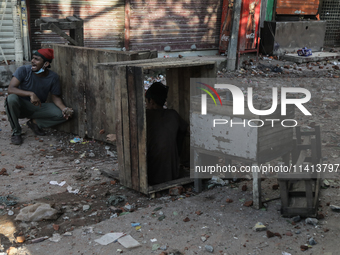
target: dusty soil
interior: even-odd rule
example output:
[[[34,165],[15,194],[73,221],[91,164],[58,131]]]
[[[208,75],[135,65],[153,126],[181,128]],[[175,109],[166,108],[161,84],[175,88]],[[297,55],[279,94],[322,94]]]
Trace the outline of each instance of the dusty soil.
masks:
[[[163,251],[159,249],[151,251],[155,244],[166,245],[166,252],[176,254],[209,254],[205,246],[210,244],[214,249],[213,254],[281,254],[285,252],[292,254],[302,254],[301,245],[307,244],[309,238],[313,236],[317,244],[309,247],[303,254],[338,254],[338,242],[340,226],[338,219],[340,214],[331,210],[329,204],[340,205],[339,189],[340,181],[337,173],[330,180],[330,187],[322,189],[320,194],[319,221],[317,226],[308,225],[303,220],[294,224],[291,218],[282,218],[280,212],[281,204],[278,189],[272,189],[277,179],[264,179],[262,183],[262,196],[264,200],[270,200],[260,211],[244,205],[247,201],[252,201],[252,180],[240,179],[225,186],[216,186],[208,189],[205,181],[205,190],[199,194],[194,193],[192,185],[185,186],[185,192],[179,196],[169,196],[167,190],[152,199],[120,185],[117,179],[103,175],[102,170],[116,176],[118,171],[115,145],[85,139],[83,144],[69,142],[77,136],[49,129],[46,137],[36,137],[25,124],[26,120],[22,120],[24,135],[24,142],[20,147],[10,144],[11,129],[3,108],[6,90],[0,98],[0,170],[5,168],[8,175],[0,175],[0,196],[6,196],[18,203],[8,206],[0,204],[0,231],[1,251],[6,251],[10,254],[111,254],[120,249],[127,254],[159,254]],[[340,164],[339,99],[340,73],[331,62],[298,65],[272,60],[263,60],[258,69],[251,69],[249,64],[238,72],[218,71],[218,76],[231,78],[241,87],[253,86],[263,104],[270,103],[270,88],[274,86],[304,87],[311,91],[313,100],[307,105],[313,116],[307,117],[296,111],[297,120],[305,129],[321,124],[322,134],[322,150],[324,163]],[[59,213],[57,219],[34,222],[22,222],[14,220],[22,208],[38,202],[50,203]],[[126,249],[118,243],[102,246],[93,241],[108,232],[126,232],[140,242],[141,246],[132,250]],[[59,242],[44,241],[40,243],[31,244],[33,239],[58,233],[62,235],[66,232],[71,232],[73,236],[63,236]],[[279,234],[271,238],[266,232],[254,232],[252,228],[258,222],[263,222],[271,232]],[[109,198],[114,195],[124,195],[127,199],[115,205],[108,205]],[[141,229],[137,231],[130,225],[134,222],[141,222]],[[50,184],[50,181],[67,182],[62,187]],[[276,73],[271,70],[277,65],[282,66],[282,72]],[[25,236],[25,243],[17,243],[16,236]],[[69,193],[66,188],[79,189],[79,194]],[[85,226],[93,227],[93,232],[86,232]],[[83,211],[83,205],[90,205],[90,210]]]

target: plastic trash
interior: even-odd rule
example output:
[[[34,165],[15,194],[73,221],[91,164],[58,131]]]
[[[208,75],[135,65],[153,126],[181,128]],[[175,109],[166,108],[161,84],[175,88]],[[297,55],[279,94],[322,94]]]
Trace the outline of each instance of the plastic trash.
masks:
[[[304,48],[298,50],[297,52],[298,56],[311,56],[312,54],[312,50],[307,48],[308,47],[304,47]]]
[[[50,206],[49,204],[42,203],[38,203],[33,205],[25,207],[26,208],[21,209],[15,220],[24,221],[34,222],[44,220],[53,219],[55,218],[58,211]]]

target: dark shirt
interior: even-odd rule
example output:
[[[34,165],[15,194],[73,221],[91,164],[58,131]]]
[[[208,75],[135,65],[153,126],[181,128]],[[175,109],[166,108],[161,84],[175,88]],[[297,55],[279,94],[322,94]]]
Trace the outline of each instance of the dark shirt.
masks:
[[[47,77],[40,77],[34,74],[31,69],[31,65],[25,65],[20,67],[14,72],[13,76],[17,78],[20,82],[19,86],[18,88],[22,90],[34,92],[43,104],[45,102],[48,96],[49,92],[54,95],[60,96],[61,93],[59,79],[58,75],[54,72],[49,69]],[[30,100],[30,97],[22,97],[23,99]]]
[[[159,109],[155,110],[146,110],[147,134],[147,155],[148,177],[149,185],[154,185],[175,179],[179,177],[179,153],[188,125],[179,115],[175,110],[165,109]]]

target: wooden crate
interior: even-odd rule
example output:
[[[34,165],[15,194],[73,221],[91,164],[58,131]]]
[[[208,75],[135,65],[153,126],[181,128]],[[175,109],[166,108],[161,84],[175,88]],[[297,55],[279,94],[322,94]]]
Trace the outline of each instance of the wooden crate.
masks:
[[[178,185],[194,181],[189,178],[184,178],[153,186],[148,186],[147,167],[146,127],[145,104],[144,77],[144,72],[148,70],[161,69],[166,69],[166,80],[169,90],[167,102],[168,108],[176,110],[185,121],[189,122],[190,100],[190,78],[206,77],[207,78],[216,76],[216,65],[215,61],[205,61],[200,58],[170,58],[166,59],[159,59],[123,62],[119,63],[106,63],[98,64],[98,68],[108,70],[112,73],[113,81],[112,85],[115,89],[115,101],[117,132],[117,144],[119,171],[120,180],[121,184],[145,194],[149,194]]]
[[[73,108],[75,112],[73,118],[57,127],[61,131],[72,133],[84,137],[86,136],[101,141],[106,141],[106,134],[116,134],[116,128],[115,95],[112,80],[112,72],[102,70],[95,68],[96,64],[103,62],[116,62],[155,58],[158,56],[156,51],[137,52],[133,51],[129,52],[98,49],[55,44],[43,44],[43,48],[53,48],[55,58],[51,64],[52,70],[59,74],[63,99],[66,105]],[[105,130],[104,134],[100,134],[100,130]]]
[[[292,165],[297,166],[297,171],[293,171],[290,173],[280,173],[278,176],[278,181],[280,186],[281,204],[281,212],[284,217],[292,217],[298,215],[305,217],[314,217],[318,214],[319,197],[321,178],[321,173],[308,171],[304,173],[300,172],[299,167],[302,166],[301,170],[307,167],[310,169],[312,165],[316,170],[316,165],[322,163],[321,142],[320,126],[315,126],[314,130],[301,132],[300,127],[296,127],[296,138],[294,141],[294,149],[292,152]],[[307,150],[309,150],[310,155],[309,156]],[[304,138],[302,142],[302,137]]]

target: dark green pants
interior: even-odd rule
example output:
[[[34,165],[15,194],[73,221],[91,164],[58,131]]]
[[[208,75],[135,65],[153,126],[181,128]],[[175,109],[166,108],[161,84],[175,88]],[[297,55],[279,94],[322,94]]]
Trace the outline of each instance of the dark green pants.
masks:
[[[8,118],[12,128],[13,135],[20,135],[22,130],[20,125],[18,121],[21,118],[35,119],[37,124],[40,128],[44,128],[49,127],[65,122],[66,120],[63,116],[61,110],[53,103],[42,103],[41,107],[33,105],[30,101],[22,99],[22,98],[14,94],[10,94],[6,99],[4,104]]]

